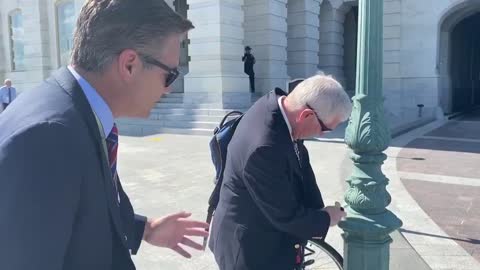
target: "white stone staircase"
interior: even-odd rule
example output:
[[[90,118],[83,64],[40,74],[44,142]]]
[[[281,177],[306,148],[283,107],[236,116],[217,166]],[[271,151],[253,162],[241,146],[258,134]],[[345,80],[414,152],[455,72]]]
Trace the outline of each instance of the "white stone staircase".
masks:
[[[134,136],[144,136],[162,133],[184,134],[205,135],[212,135],[215,127],[218,126],[224,115],[233,110],[245,111],[249,108],[233,108],[229,109],[221,108],[218,105],[205,103],[195,104],[185,104],[183,101],[183,93],[172,93],[163,97],[151,111],[149,119],[141,119],[127,118],[117,119],[117,123],[121,135]],[[258,97],[253,98],[254,102]]]

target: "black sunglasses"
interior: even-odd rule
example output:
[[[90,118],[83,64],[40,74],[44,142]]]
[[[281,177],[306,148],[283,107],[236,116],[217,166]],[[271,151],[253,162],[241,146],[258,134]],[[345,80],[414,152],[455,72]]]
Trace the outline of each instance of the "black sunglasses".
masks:
[[[307,104],[306,103],[306,107],[313,111],[321,127],[323,132],[327,132],[332,131],[332,129],[326,126],[323,121],[319,118],[317,113],[316,112],[312,107]]]
[[[141,56],[144,60],[147,63],[158,67],[168,72],[167,77],[166,75],[165,87],[169,87],[178,77],[180,73],[177,68],[171,68],[152,57],[150,56],[141,54]]]

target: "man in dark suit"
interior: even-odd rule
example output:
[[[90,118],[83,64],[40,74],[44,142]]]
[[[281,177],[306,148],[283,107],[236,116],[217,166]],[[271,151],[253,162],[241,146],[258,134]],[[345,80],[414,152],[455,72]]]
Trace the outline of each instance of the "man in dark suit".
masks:
[[[256,62],[255,58],[251,52],[251,50],[252,50],[250,46],[246,46],[245,48],[244,57],[243,55],[242,60],[244,63],[244,71],[249,77],[250,92],[253,93],[255,92],[255,79],[254,66]]]
[[[325,207],[312,169],[310,165],[308,152],[301,140],[322,134],[334,128],[341,122],[346,120],[351,112],[351,102],[339,83],[329,76],[317,75],[302,82],[288,95],[278,88],[258,100],[243,116],[229,144],[223,183],[218,204],[212,224],[209,245],[221,270],[251,270],[255,269],[292,270],[300,251],[297,247],[313,237],[324,238],[330,226],[336,225],[345,214],[339,204]]]
[[[102,0],[88,0],[83,7],[77,20],[71,66],[59,70],[39,86],[22,94],[0,117],[0,237],[2,244],[0,248],[0,269],[13,270],[47,269],[90,270],[135,270],[130,254],[136,254],[142,240],[156,246],[170,248],[186,257],[190,257],[184,246],[201,249],[201,245],[191,240],[188,236],[206,236],[207,223],[187,219],[190,213],[182,212],[161,218],[151,219],[135,214],[128,197],[122,188],[116,169],[116,160],[118,145],[118,130],[113,119],[117,117],[147,117],[151,108],[169,88],[178,75],[180,38],[194,25],[173,11],[162,0]]]

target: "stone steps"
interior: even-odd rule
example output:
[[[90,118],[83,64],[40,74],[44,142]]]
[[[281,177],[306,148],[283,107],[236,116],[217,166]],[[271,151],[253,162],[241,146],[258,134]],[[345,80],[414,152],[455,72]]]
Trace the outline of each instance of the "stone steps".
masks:
[[[154,109],[171,108],[175,109],[177,108],[198,109],[211,109],[220,108],[221,104],[208,103],[190,104],[184,104],[186,103],[163,101],[162,99],[162,101],[156,104],[154,108]],[[231,107],[233,108],[229,108],[229,110],[237,109],[244,110],[248,108],[242,107]]]
[[[178,134],[199,135],[209,136],[213,135],[213,131],[209,129],[187,128],[175,128],[163,127],[158,125],[158,120],[155,124],[147,125],[145,123],[141,123],[136,120],[120,119],[116,121],[122,136],[146,136],[153,135],[161,133]]]
[[[158,120],[185,121],[189,121],[210,122],[219,123],[222,119],[223,118],[223,114],[217,116],[213,115],[191,114],[174,114],[158,113],[152,112],[150,115],[149,119],[152,120]]]
[[[218,126],[220,122],[226,114],[234,110],[245,112],[248,108],[236,108],[227,109],[223,108],[218,104],[205,103],[193,104],[183,104],[183,93],[172,93],[164,96],[155,106],[152,110],[148,119],[136,119],[130,118],[118,119],[117,122],[121,135],[134,136],[145,136],[160,133],[188,134],[213,136],[213,130]]]
[[[168,104],[172,103],[176,103],[180,104],[183,103],[183,97],[164,97],[163,99],[162,97],[161,103],[157,103],[159,104],[164,103],[168,103]]]
[[[165,115],[176,115],[180,114],[187,115],[193,115],[214,116],[223,116],[229,112],[235,110],[233,109],[217,109],[197,108],[156,108],[152,109],[151,114],[156,114],[154,113]],[[245,109],[241,109],[238,111],[242,111],[243,112],[247,110]]]
[[[156,104],[167,103],[179,103],[177,104],[183,103],[183,99],[184,95],[183,93],[170,93],[165,95],[161,98],[161,100]]]
[[[184,93],[179,92],[177,93],[174,92],[166,94],[162,97],[162,100],[166,98],[183,98],[184,94]]]
[[[117,120],[117,124],[122,135],[131,136],[146,136],[161,133],[187,134],[202,135],[212,135],[214,129],[218,123],[201,122],[191,121],[162,121],[146,119],[138,119],[125,118]]]
[[[160,121],[153,119],[148,119],[126,118],[117,120],[122,122],[123,124],[134,125],[152,126],[170,128],[185,128],[204,129],[213,130],[218,124],[218,122],[193,121],[183,120],[185,121],[168,120],[164,120]]]

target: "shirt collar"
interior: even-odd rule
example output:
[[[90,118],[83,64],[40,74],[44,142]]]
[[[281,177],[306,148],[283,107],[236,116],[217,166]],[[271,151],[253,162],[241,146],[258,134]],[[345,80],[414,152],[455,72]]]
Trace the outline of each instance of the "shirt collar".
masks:
[[[280,96],[278,99],[278,104],[285,122],[288,128],[290,136],[293,142],[294,141],[295,141],[292,135],[292,128],[286,114],[282,103],[286,96]]]
[[[103,98],[99,94],[93,86],[79,74],[73,67],[69,65],[68,68],[79,84],[85,95],[91,107],[95,114],[98,118],[102,126],[105,137],[109,135],[113,127],[114,122],[114,118],[112,113],[109,107]]]

